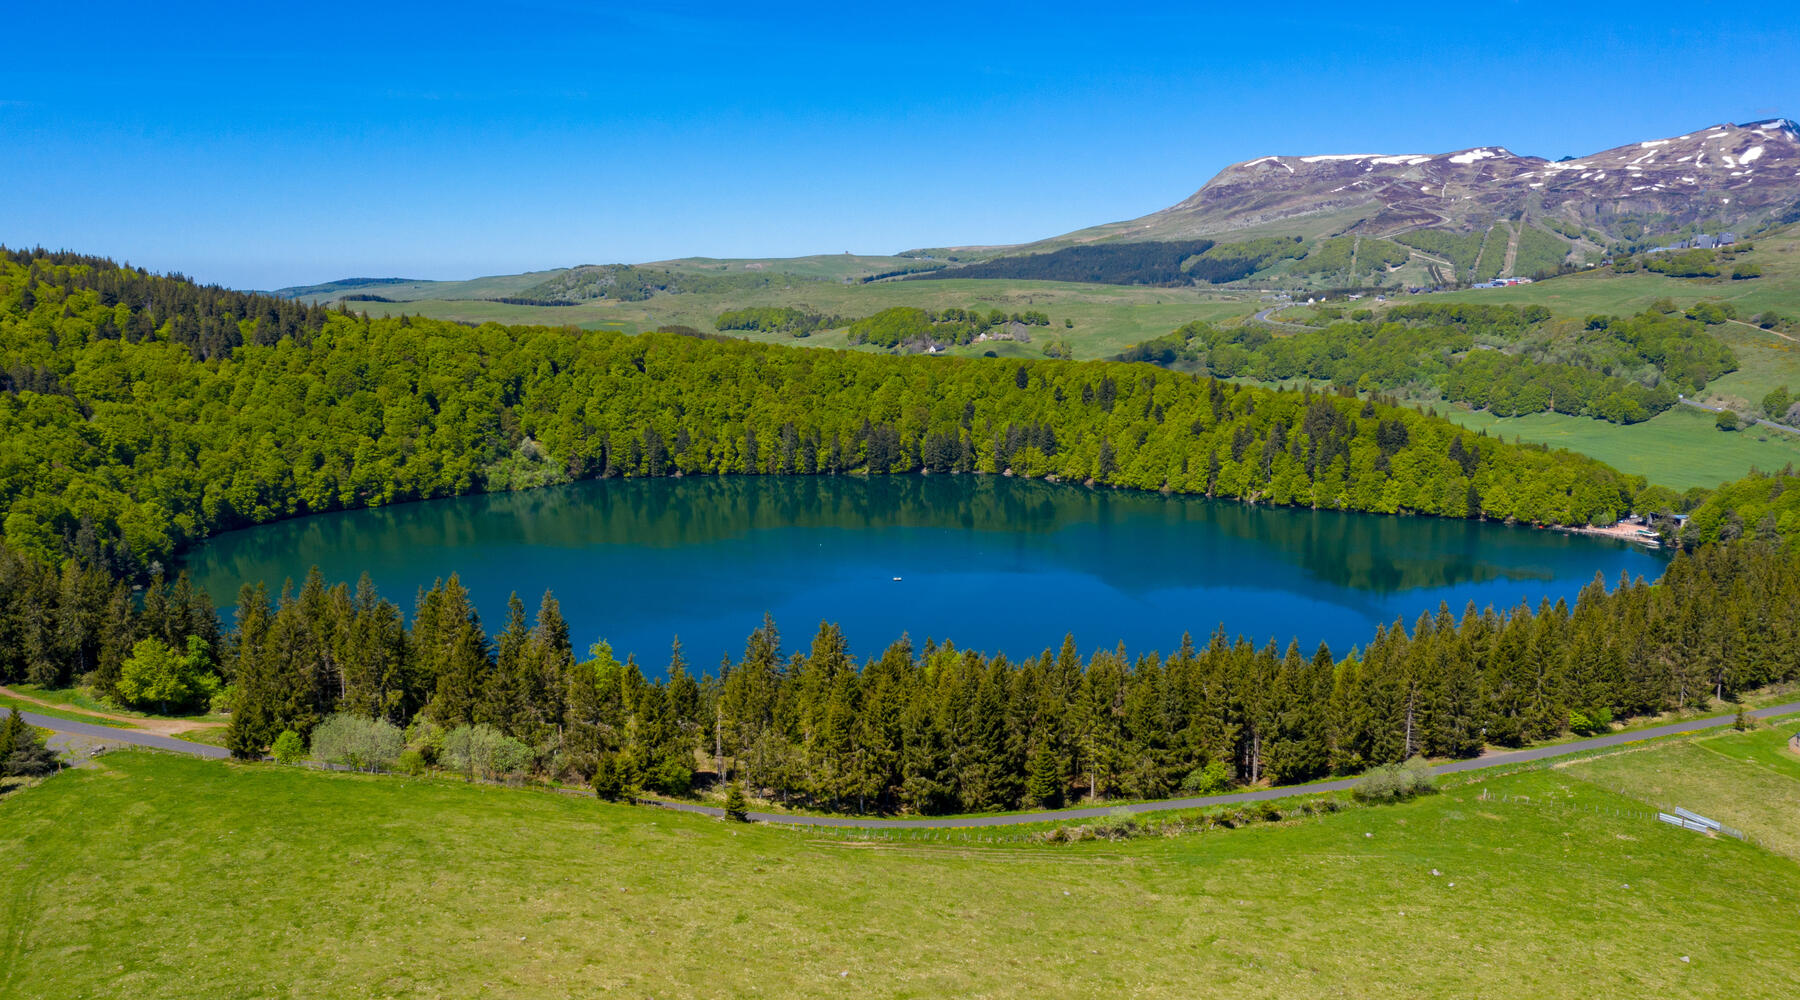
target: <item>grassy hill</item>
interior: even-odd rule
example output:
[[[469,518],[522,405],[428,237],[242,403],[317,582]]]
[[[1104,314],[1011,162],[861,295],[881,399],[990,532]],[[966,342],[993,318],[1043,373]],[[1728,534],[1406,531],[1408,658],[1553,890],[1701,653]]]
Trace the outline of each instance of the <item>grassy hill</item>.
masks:
[[[755,827],[535,791],[121,753],[0,800],[0,853],[15,862],[0,898],[0,993],[19,996],[570,996],[617,992],[633,996],[1190,996],[1228,982],[1234,996],[1784,996],[1800,932],[1786,887],[1800,875],[1780,819],[1800,806],[1800,774],[1712,758],[1723,741],[1659,747],[1577,766],[1476,780],[1417,801],[1202,833],[1070,844],[1030,843],[1027,831],[833,836]],[[1656,823],[1642,797],[1691,803],[1755,834],[1762,845],[1700,836]],[[1778,736],[1764,735],[1746,754],[1779,755]],[[1754,782],[1756,802],[1734,793],[1737,777]]]

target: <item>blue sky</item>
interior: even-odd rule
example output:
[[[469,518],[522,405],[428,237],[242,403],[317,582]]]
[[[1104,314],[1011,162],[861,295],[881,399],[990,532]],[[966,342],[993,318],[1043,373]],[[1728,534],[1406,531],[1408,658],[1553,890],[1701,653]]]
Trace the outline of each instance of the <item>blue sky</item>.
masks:
[[[1356,4],[1147,5],[902,5],[268,4],[108,5],[27,4],[5,16],[9,44],[0,68],[0,243],[74,248],[240,287],[266,288],[352,276],[450,277],[685,255],[761,256],[1023,241],[1152,211],[1183,198],[1225,164],[1269,153],[1440,151],[1490,143],[1553,158],[1733,120],[1800,115],[1800,18],[1790,5]]]

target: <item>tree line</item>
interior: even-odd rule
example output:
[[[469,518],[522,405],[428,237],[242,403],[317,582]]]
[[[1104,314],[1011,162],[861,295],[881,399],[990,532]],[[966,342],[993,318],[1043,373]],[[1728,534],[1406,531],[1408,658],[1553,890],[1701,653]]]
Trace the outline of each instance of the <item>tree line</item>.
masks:
[[[686,795],[703,776],[740,782],[757,794],[798,806],[842,811],[937,813],[1221,791],[1246,783],[1294,783],[1409,759],[1474,756],[1485,745],[1517,746],[1563,734],[1603,732],[1612,721],[1733,698],[1747,689],[1800,679],[1800,552],[1759,538],[1678,555],[1659,582],[1594,580],[1572,604],[1436,611],[1383,627],[1349,655],[1254,644],[1219,627],[1203,645],[1186,636],[1167,654],[1104,648],[1084,656],[1072,638],[1023,662],[905,638],[859,661],[836,625],[822,622],[804,649],[790,648],[769,619],[749,635],[742,655],[697,675],[676,641],[660,678],[651,679],[633,658],[620,662],[603,641],[578,657],[554,596],[546,592],[533,615],[515,594],[498,634],[489,634],[455,576],[419,593],[409,615],[367,581],[328,586],[316,570],[272,599],[264,585],[246,585],[223,634],[202,599],[174,600],[180,584],[123,622],[81,614],[80,593],[46,588],[25,600],[10,590],[27,561],[12,555],[0,626],[19,635],[18,616],[40,609],[65,627],[58,654],[72,671],[80,648],[120,651],[141,635],[172,646],[218,643],[214,664],[232,713],[227,742],[241,758],[313,740],[315,752],[365,762],[379,753],[342,747],[386,742],[413,765],[591,783],[608,796],[637,790]],[[103,691],[112,660],[102,651],[87,679]],[[8,659],[2,679],[17,679],[18,661]]]
[[[772,333],[786,333],[799,339],[818,331],[842,327],[851,322],[848,318],[804,308],[788,306],[771,307],[749,307],[722,312],[714,321],[715,328],[721,331],[746,331]]]
[[[1045,312],[1034,310],[1009,313],[996,309],[985,311],[954,307],[930,310],[916,307],[892,307],[850,323],[847,332],[850,343],[918,351],[967,344],[984,335],[997,335],[1005,339],[1029,339],[1029,335],[1002,332],[1011,322],[1027,326],[1048,326],[1051,320]]]

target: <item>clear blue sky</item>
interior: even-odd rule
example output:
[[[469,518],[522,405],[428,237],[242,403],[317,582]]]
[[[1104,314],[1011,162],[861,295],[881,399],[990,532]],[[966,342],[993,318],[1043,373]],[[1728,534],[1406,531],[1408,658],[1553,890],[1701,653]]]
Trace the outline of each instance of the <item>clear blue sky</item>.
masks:
[[[1235,4],[1215,13],[1203,5],[1041,4],[623,5],[539,4],[19,4],[3,18],[9,43],[0,66],[0,243],[74,248],[241,287],[265,288],[351,276],[450,277],[685,255],[761,256],[1023,241],[1152,211],[1183,198],[1225,164],[1269,153],[1440,151],[1490,143],[1554,158],[1727,121],[1800,115],[1800,19],[1790,2],[1762,4]]]

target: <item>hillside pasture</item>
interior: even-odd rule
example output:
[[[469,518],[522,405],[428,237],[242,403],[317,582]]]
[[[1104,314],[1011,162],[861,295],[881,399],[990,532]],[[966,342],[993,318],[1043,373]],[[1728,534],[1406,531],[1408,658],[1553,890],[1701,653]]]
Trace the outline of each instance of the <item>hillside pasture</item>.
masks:
[[[21,996],[235,997],[240,996],[666,996],[919,997],[989,995],[1187,997],[1229,982],[1233,996],[1464,997],[1650,995],[1783,996],[1800,932],[1788,886],[1800,873],[1791,859],[1736,840],[1706,838],[1656,823],[1642,804],[1561,771],[1538,770],[1459,785],[1415,802],[1166,838],[1047,845],[987,832],[833,836],[718,821],[530,790],[120,753],[0,801],[0,851],[13,862],[0,907],[0,993]]]

